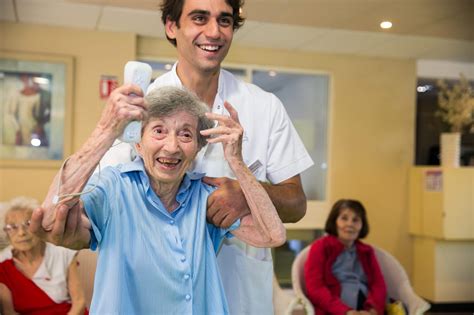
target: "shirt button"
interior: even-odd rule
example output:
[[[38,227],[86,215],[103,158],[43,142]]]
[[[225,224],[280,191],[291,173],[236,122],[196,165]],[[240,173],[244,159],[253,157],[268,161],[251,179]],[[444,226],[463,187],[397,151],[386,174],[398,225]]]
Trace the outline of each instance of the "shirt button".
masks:
[[[186,261],[186,257],[184,256],[182,256],[180,260],[182,261],[180,262],[182,262]]]
[[[191,277],[190,276],[189,274],[185,274],[184,277],[185,280],[187,280]]]
[[[174,220],[170,220],[169,222],[172,226],[175,222]]]
[[[191,299],[191,297],[188,293],[185,297],[186,301],[190,301]]]

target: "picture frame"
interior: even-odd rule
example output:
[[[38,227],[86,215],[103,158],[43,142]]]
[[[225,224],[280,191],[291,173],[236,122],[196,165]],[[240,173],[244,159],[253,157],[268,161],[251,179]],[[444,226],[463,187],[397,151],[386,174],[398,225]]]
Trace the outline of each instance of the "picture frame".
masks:
[[[0,167],[49,167],[56,168],[61,164],[63,159],[71,153],[72,109],[73,57],[57,55],[36,54],[6,51],[0,51]]]

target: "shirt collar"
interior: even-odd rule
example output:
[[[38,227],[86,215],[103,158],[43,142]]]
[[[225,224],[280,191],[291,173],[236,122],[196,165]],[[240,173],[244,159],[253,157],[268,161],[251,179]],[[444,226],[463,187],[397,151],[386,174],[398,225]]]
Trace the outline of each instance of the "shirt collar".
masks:
[[[177,74],[177,69],[178,61],[176,61],[173,66],[171,70],[172,75],[174,83],[174,85],[181,87],[183,87],[183,85],[178,75]]]
[[[145,169],[144,165],[143,160],[140,156],[137,156],[134,161],[124,164],[120,166],[120,173],[139,172],[141,178],[146,188],[146,189],[150,188],[150,181]],[[177,197],[178,201],[184,193],[188,190],[191,185],[192,181],[199,180],[206,175],[204,173],[192,172],[186,172],[178,191]]]

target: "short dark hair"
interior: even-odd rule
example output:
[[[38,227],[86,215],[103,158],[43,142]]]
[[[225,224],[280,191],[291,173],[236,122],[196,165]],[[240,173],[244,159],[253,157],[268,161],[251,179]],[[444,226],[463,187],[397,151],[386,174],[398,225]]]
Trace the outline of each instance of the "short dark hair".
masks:
[[[361,218],[362,223],[362,227],[358,237],[358,239],[363,239],[368,235],[369,231],[369,226],[367,218],[366,210],[360,201],[356,200],[348,199],[339,199],[333,206],[330,212],[326,221],[325,227],[325,231],[329,234],[338,237],[336,221],[342,210],[346,209],[350,209],[357,215]]]
[[[182,12],[185,0],[163,0],[160,6],[162,13],[161,20],[165,26],[167,19],[176,22],[177,27],[180,27],[179,22]],[[225,0],[228,5],[232,7],[233,13],[233,29],[234,31],[240,28],[243,24],[245,19],[240,15],[240,9],[244,4],[244,0]],[[167,39],[175,46],[177,45],[176,40],[170,38],[166,35]]]

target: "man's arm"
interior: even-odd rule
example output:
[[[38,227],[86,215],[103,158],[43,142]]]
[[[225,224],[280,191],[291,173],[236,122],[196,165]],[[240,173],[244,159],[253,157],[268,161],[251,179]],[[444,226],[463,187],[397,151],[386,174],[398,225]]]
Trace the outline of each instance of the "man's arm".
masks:
[[[280,217],[284,223],[294,223],[303,218],[306,212],[307,205],[306,198],[302,185],[300,176],[299,174],[277,184],[263,183],[263,185],[275,206]]]
[[[228,228],[237,219],[242,218],[250,213],[248,206],[238,181],[225,177],[215,178],[205,177],[204,182],[219,188],[212,193],[208,200],[208,204],[207,217],[208,221],[219,227]],[[306,209],[306,198],[301,184],[300,175],[296,175],[278,184],[261,183],[267,192],[275,207],[281,220],[285,223],[291,223],[299,221],[305,215]]]
[[[81,192],[100,160],[123,130],[128,122],[134,120],[144,120],[146,106],[140,87],[133,85],[125,85],[114,90],[108,100],[98,124],[92,134],[78,152],[71,156],[65,164],[62,170],[55,177],[51,185],[41,208],[34,211],[30,227],[30,231],[46,241],[59,245],[76,249],[87,247],[90,240],[90,222],[86,219],[78,196],[63,198],[56,205],[53,201],[57,196]],[[62,183],[58,192],[58,182]]]
[[[214,119],[218,121],[218,126],[201,132],[201,134],[215,137],[207,139],[209,143],[214,143],[221,142],[224,148],[224,155],[237,180],[250,211],[251,213],[242,218],[240,227],[232,231],[235,236],[245,242],[254,246],[261,247],[273,247],[278,246],[284,243],[286,239],[286,231],[279,217],[273,204],[264,188],[257,180],[243,161],[242,154],[242,140],[243,130],[239,122],[237,113],[228,102],[223,103],[230,114],[230,117],[209,113],[207,114],[210,119]]]

